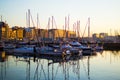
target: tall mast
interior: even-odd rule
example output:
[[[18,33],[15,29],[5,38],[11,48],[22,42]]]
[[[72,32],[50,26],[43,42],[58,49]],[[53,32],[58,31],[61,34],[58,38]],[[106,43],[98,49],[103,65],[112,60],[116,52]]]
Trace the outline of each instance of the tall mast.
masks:
[[[63,26],[63,38],[65,38],[65,36],[64,25]]]
[[[80,19],[79,21],[79,39],[81,35],[80,34],[81,33],[80,30],[81,32],[80,27]]]
[[[88,38],[90,38],[90,18],[88,18]]]
[[[76,35],[77,33],[77,32],[76,29],[77,31],[76,23],[74,23],[74,31]]]
[[[65,33],[67,39],[67,17],[65,17]]]
[[[65,32],[66,30],[67,24],[66,20],[67,22],[67,18],[65,16]]]
[[[52,17],[52,30],[53,28],[53,15]]]
[[[69,36],[68,37],[69,27],[69,14],[68,16],[68,20],[67,23],[68,21],[67,25],[68,23],[67,28],[68,26],[67,35],[67,39]]]
[[[68,28],[68,32],[69,30],[69,14],[68,17],[68,27],[67,25]]]
[[[54,27],[53,23],[54,17],[52,15],[52,32],[53,36],[52,37],[54,41],[55,36],[53,28]]]
[[[50,23],[50,17],[48,20],[48,37],[49,39],[49,35]]]
[[[80,36],[80,31],[79,33],[80,29],[80,21],[77,21],[77,29],[78,39]]]
[[[39,20],[38,16],[39,16],[37,12],[37,30],[38,28],[38,24]]]
[[[30,9],[28,9],[28,27],[30,27]]]
[[[2,21],[2,15],[1,17],[1,23]]]
[[[26,27],[28,27],[28,15],[26,11]]]

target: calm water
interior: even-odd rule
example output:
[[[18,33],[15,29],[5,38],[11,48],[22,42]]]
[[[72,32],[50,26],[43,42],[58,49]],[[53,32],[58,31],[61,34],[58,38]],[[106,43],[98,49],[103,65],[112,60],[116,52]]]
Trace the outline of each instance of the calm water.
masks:
[[[48,60],[47,58],[49,57],[36,58],[36,60],[35,61],[33,57],[21,57],[9,55],[5,55],[5,52],[1,52],[0,55],[0,80],[120,80],[120,51],[104,51],[102,52],[98,52],[95,54],[90,56],[76,57],[71,57],[70,60],[64,61],[58,57],[59,58],[53,57],[55,58],[51,57]],[[3,56],[4,58],[4,59],[2,58]]]

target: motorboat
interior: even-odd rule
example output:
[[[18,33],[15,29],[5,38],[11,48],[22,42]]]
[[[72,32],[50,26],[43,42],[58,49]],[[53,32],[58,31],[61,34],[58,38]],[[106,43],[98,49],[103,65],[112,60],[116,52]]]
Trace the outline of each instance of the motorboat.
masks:
[[[77,49],[82,50],[83,55],[84,54],[89,53],[94,50],[90,47],[83,45],[76,41],[71,41],[73,42],[69,42],[69,43],[72,47]]]
[[[57,46],[44,46],[40,47],[36,47],[36,52],[40,55],[44,55],[55,56],[59,56],[63,55],[64,52]],[[69,54],[71,53],[67,51],[64,53]]]
[[[75,55],[79,54],[80,56],[82,54],[82,50],[72,47],[69,43],[65,43],[64,45],[63,43],[61,47],[62,51],[67,51],[68,49],[71,53],[71,54]]]

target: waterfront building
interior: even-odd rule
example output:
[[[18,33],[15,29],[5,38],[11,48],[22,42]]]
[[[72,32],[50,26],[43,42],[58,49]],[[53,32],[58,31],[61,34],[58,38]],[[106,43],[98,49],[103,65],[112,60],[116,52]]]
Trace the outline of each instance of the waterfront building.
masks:
[[[73,31],[68,31],[68,37],[71,38],[76,38],[76,33]]]
[[[16,26],[12,27],[12,29],[10,31],[10,39],[21,40],[22,40],[24,36],[23,35],[24,28]]]
[[[46,29],[38,29],[38,34],[37,32],[38,36],[38,37],[43,38],[48,38],[48,30]]]
[[[93,40],[96,42],[101,42],[106,41],[104,40],[108,37],[108,33],[98,33],[100,34],[94,33],[92,36]]]
[[[49,36],[48,34],[49,38],[55,39],[64,38],[75,38],[76,37],[76,33],[73,31],[67,31],[60,29],[51,29],[47,32],[49,32]]]
[[[98,33],[100,34],[95,33],[91,36],[95,39],[100,38],[104,38],[108,36],[108,34],[106,33]]]
[[[99,38],[104,38],[108,36],[108,33],[100,33],[99,36]]]
[[[95,33],[93,34],[92,35],[93,39],[95,39],[99,38],[99,34]]]
[[[27,27],[29,28],[24,28],[24,30],[23,35],[25,40],[27,41],[34,40],[36,37],[35,31],[35,27]]]
[[[51,39],[49,40],[54,40],[66,38],[76,38],[76,33],[74,31],[70,31],[59,29],[48,29],[50,30],[44,29],[37,29],[34,27],[30,27],[26,28],[24,27],[14,26],[11,28],[9,28],[8,24],[7,24],[4,22],[0,22],[0,40],[23,40],[27,41],[34,40],[49,39],[47,40]]]
[[[9,34],[9,28],[8,24],[4,22],[0,22],[0,40],[4,40],[2,41],[8,40]]]

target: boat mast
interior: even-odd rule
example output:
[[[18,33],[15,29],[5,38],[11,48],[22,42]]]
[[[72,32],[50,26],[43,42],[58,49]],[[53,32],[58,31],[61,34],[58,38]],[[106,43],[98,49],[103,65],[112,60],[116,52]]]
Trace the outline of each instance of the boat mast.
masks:
[[[53,15],[52,17],[52,30],[53,28]]]
[[[28,15],[26,11],[26,28],[28,25]]]
[[[50,38],[49,34],[50,24],[50,17],[48,20],[48,31],[47,29],[48,33],[48,38]]]
[[[37,31],[35,28],[34,30],[36,38],[36,39],[38,42],[39,46],[40,46],[39,39],[38,27],[40,26],[39,21],[39,16],[37,12]],[[40,34],[41,36],[41,31]]]
[[[38,25],[39,17],[38,19],[39,16],[37,12],[37,28],[38,30]]]
[[[74,28],[75,31],[76,36],[77,34],[77,27],[75,22],[74,25],[75,30]]]
[[[59,31],[57,29],[57,25],[54,17],[53,17],[55,28],[57,31],[58,32],[53,34],[58,34],[54,37],[57,39],[58,38],[59,39],[60,38]]]
[[[88,19],[88,38],[90,38],[90,16]]]
[[[30,27],[30,9],[28,9],[28,27]]]
[[[67,25],[67,18],[65,16],[65,34],[67,39],[67,29],[66,31]]]
[[[79,42],[80,35],[79,30],[80,32],[80,21],[77,21],[77,28],[78,40]]]
[[[68,22],[67,20],[68,24],[67,22],[68,26],[67,24],[68,29],[67,34],[67,39],[69,36],[68,37],[69,27],[69,14],[68,16]]]
[[[54,40],[54,35],[55,37],[54,32],[54,30],[53,30],[52,31],[53,37],[52,35],[53,38],[53,42]],[[53,20],[54,18],[52,15],[52,29],[53,29]]]
[[[1,23],[2,21],[2,15],[1,17]]]
[[[30,10],[29,8],[27,13],[26,11],[26,28],[29,28],[30,26]],[[29,30],[26,29],[26,33],[25,37],[29,42],[30,39],[30,35]]]

